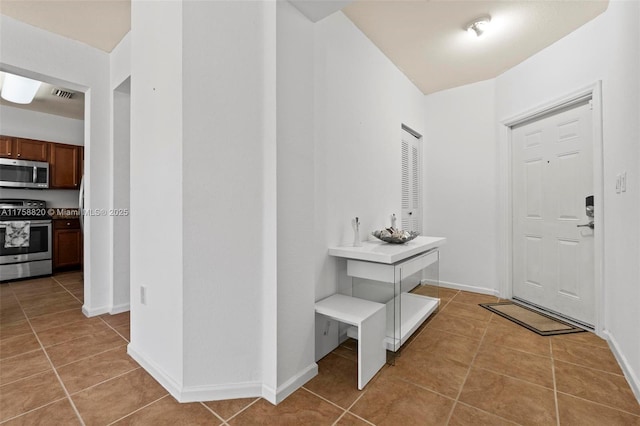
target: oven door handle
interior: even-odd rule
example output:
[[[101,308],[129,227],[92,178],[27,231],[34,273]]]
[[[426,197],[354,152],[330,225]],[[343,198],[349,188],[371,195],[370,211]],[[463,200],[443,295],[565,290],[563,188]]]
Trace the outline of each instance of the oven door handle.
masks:
[[[51,225],[51,220],[16,220],[16,221],[25,222],[29,222],[30,226]],[[15,221],[13,221],[4,221],[0,222],[0,228],[6,228],[7,224]]]

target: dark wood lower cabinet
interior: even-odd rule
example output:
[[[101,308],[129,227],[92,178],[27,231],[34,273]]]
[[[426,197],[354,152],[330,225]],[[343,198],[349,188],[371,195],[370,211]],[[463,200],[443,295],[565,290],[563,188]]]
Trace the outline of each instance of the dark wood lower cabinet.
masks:
[[[82,267],[83,259],[83,239],[78,219],[53,219],[53,270],[72,269],[78,269]]]

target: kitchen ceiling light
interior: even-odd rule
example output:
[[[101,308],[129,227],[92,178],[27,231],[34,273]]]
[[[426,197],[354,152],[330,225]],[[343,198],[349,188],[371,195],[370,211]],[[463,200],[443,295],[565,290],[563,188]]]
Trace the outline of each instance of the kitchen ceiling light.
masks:
[[[5,73],[4,80],[0,96],[4,99],[10,102],[22,104],[28,104],[32,102],[37,91],[42,82],[8,73]]]
[[[479,38],[484,34],[488,27],[491,21],[491,17],[488,15],[486,15],[475,19],[465,27],[468,33],[475,36]]]

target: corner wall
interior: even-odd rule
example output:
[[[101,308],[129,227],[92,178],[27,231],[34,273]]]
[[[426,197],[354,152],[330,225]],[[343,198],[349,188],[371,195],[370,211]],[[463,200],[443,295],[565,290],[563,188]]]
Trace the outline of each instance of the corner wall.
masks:
[[[423,155],[425,182],[424,200],[425,212],[425,234],[447,237],[447,244],[440,249],[440,282],[444,286],[492,294],[499,292],[496,252],[498,229],[496,218],[496,207],[498,198],[495,117],[495,80],[489,80],[447,90],[426,96],[426,131]]]

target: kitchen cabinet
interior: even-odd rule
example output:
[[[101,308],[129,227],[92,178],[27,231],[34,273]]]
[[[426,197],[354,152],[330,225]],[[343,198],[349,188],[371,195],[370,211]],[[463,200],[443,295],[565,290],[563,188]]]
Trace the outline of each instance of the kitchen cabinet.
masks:
[[[53,219],[53,270],[80,268],[83,262],[83,244],[82,233],[80,227],[79,219]]]
[[[13,147],[14,142],[14,138],[6,136],[0,136],[0,158],[12,158],[14,152]]]
[[[48,158],[49,148],[49,143],[42,141],[19,138],[15,138],[15,144],[14,142],[15,152],[13,158],[24,160],[47,162]]]
[[[81,176],[82,158],[82,147],[71,145],[52,143],[50,145],[50,155],[49,159],[50,167],[50,188],[57,189],[75,189],[79,188]]]

